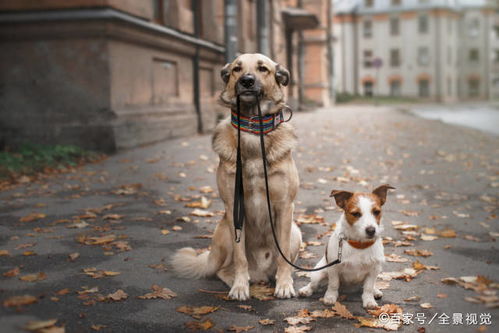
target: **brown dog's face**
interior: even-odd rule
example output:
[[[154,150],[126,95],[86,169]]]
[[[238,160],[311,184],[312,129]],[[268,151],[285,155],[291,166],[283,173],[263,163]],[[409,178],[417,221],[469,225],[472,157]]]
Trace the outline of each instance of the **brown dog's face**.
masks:
[[[289,82],[289,72],[284,68],[267,57],[261,54],[243,54],[238,57],[231,63],[225,65],[221,72],[221,77],[225,83],[225,87],[220,96],[221,102],[228,106],[232,106],[236,105],[236,99],[239,94],[241,103],[249,105],[256,103],[256,95],[261,100],[268,100],[277,104],[283,101],[284,95],[282,90],[282,86],[286,86]]]

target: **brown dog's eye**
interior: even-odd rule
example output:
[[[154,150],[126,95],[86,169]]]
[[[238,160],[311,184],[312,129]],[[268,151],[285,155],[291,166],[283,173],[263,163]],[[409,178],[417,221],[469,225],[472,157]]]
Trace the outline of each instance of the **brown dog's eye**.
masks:
[[[240,67],[234,67],[233,70],[235,72],[240,72],[242,68]]]
[[[268,69],[267,68],[263,66],[259,66],[258,69],[260,72],[268,72]]]
[[[374,217],[375,216],[379,216],[381,212],[382,211],[375,209],[377,210],[373,210]]]
[[[353,212],[350,214],[356,218],[359,218],[363,215],[359,212]]]

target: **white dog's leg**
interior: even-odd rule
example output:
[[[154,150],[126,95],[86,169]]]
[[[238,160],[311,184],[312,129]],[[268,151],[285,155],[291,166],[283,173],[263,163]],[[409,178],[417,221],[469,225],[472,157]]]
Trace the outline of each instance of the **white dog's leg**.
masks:
[[[338,296],[338,291],[340,283],[339,271],[338,270],[335,266],[331,266],[333,267],[328,268],[327,275],[328,273],[328,287],[323,299],[324,304],[331,305],[335,303],[336,303]]]
[[[310,275],[310,282],[299,290],[299,295],[302,296],[307,297],[312,295],[315,290],[319,287],[321,281],[327,277],[327,271],[328,270],[324,269],[323,270],[311,272]],[[316,268],[322,266],[326,264],[326,260],[323,256],[320,261],[315,265]]]
[[[364,308],[374,308],[378,306],[374,298],[375,294],[375,285],[376,279],[381,269],[381,266],[377,266],[371,270],[364,281],[362,299]]]
[[[245,251],[245,234],[244,230],[241,234],[240,242],[237,244],[234,240],[234,258],[233,258],[235,274],[234,275],[234,281],[231,289],[229,293],[229,298],[242,301],[243,300],[248,300],[250,296],[249,289],[249,280],[250,278],[248,270],[248,263]]]

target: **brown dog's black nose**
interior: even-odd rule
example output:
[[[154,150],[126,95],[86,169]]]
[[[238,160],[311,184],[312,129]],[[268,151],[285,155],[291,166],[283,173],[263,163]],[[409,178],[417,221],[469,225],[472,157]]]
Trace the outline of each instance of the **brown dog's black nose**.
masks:
[[[376,231],[374,227],[370,226],[366,228],[366,233],[368,236],[369,237],[373,237]]]
[[[251,88],[253,87],[255,83],[255,79],[254,75],[250,74],[246,74],[242,76],[241,76],[239,80],[239,82],[243,87],[247,88]]]

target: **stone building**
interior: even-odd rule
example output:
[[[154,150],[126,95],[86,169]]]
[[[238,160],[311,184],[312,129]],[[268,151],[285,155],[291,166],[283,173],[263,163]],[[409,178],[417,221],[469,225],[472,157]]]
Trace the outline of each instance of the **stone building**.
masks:
[[[498,95],[499,85],[493,83],[497,67],[493,55],[497,50],[497,37],[493,32],[498,15],[492,2],[485,0],[336,0],[333,29],[336,40],[335,49],[336,89],[341,93],[368,95],[400,96],[417,97],[445,102],[467,99],[488,99]]]
[[[0,147],[12,147],[24,142],[75,144],[86,148],[107,151],[134,147],[174,137],[211,131],[222,114],[227,114],[215,102],[221,83],[219,72],[226,60],[225,0],[43,0],[2,0],[0,6]],[[291,104],[297,108],[306,100],[323,106],[329,104],[330,78],[331,66],[327,32],[331,25],[331,3],[327,0],[239,0],[236,16],[238,52],[263,52],[290,69],[294,78],[288,90]],[[302,74],[299,82],[297,73]]]

